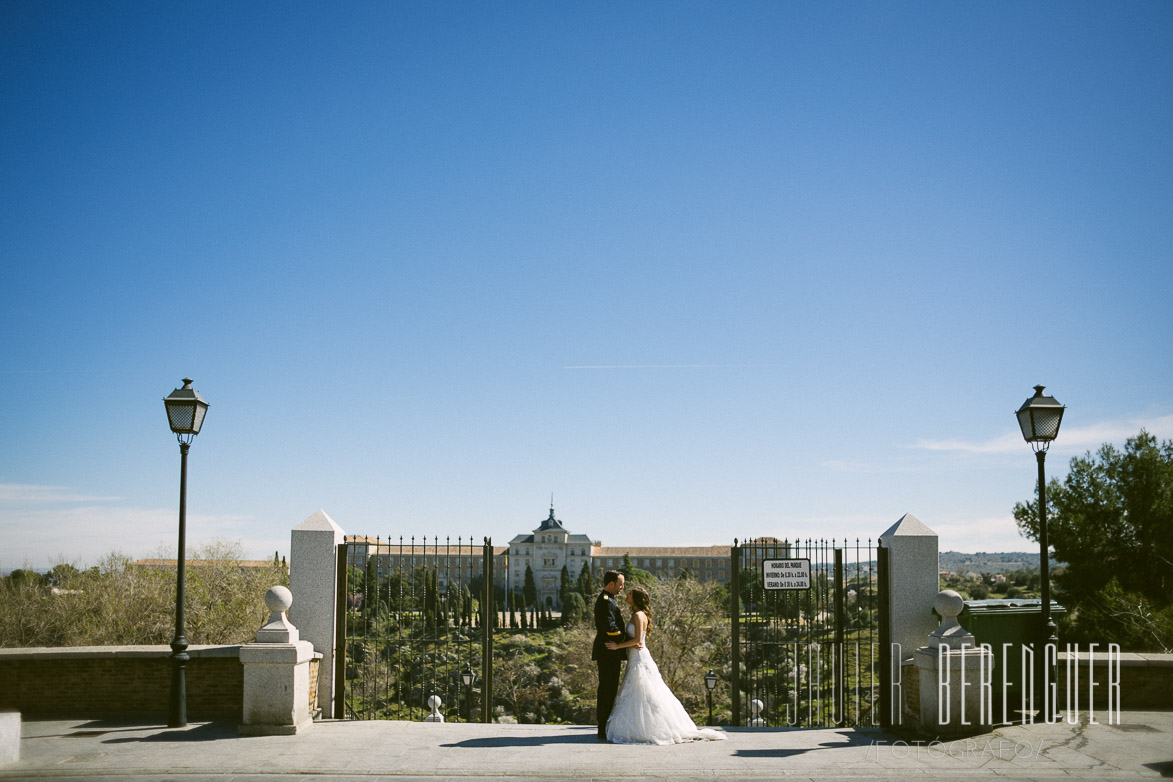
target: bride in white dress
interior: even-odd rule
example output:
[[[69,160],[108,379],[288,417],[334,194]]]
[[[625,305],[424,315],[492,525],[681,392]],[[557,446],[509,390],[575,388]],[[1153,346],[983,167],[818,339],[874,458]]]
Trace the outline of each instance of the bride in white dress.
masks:
[[[628,640],[621,643],[609,642],[605,645],[610,649],[628,648],[626,671],[607,724],[607,736],[610,741],[621,744],[654,744],[663,745],[701,740],[724,740],[726,735],[716,730],[698,728],[663,680],[658,667],[643,642],[652,620],[648,592],[639,586],[627,590],[626,601],[634,610],[627,628]]]

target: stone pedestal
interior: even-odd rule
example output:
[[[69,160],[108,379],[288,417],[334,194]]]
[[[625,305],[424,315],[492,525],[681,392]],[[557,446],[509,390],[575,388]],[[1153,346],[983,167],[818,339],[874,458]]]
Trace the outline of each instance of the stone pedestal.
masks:
[[[949,738],[970,735],[987,730],[992,720],[992,704],[988,701],[983,715],[981,705],[983,676],[988,682],[993,671],[993,654],[987,649],[976,647],[974,637],[962,628],[956,619],[965,605],[961,596],[952,589],[938,593],[934,606],[942,621],[940,627],[929,635],[927,645],[915,650],[915,664],[918,672],[919,706],[918,733],[933,738]]]
[[[240,658],[244,668],[244,689],[243,722],[239,727],[239,735],[293,735],[309,729],[313,725],[309,707],[309,662],[314,656],[313,645],[307,641],[300,641],[291,644],[271,643],[248,644],[241,647]]]
[[[0,765],[18,762],[20,755],[21,725],[21,713],[13,709],[0,708]]]
[[[258,631],[257,642],[240,647],[240,660],[244,668],[243,722],[239,727],[239,735],[293,735],[309,729],[312,725],[309,663],[316,655],[312,642],[299,640],[297,628],[290,624],[285,614],[292,602],[292,595],[286,587],[276,586],[269,590],[265,599],[266,605],[272,613],[268,622]]]

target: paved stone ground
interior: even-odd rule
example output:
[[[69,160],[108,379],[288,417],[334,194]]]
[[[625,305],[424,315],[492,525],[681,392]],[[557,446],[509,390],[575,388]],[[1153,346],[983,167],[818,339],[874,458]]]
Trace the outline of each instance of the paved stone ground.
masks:
[[[967,779],[1052,780],[1062,778],[1103,779],[1173,776],[1173,712],[1124,712],[1122,725],[1089,724],[1085,714],[1080,725],[1007,726],[969,739],[943,743],[918,743],[875,729],[729,729],[728,740],[662,747],[608,745],[595,741],[593,726],[502,725],[332,721],[316,723],[306,734],[290,737],[238,737],[234,723],[194,723],[182,730],[140,723],[64,720],[24,722],[20,761],[0,767],[0,780],[105,780],[132,778],[138,782],[224,780],[251,782],[389,779],[398,782],[447,779],[469,782],[504,779],[629,781],[633,778],[685,780],[852,779],[875,777],[963,780]]]

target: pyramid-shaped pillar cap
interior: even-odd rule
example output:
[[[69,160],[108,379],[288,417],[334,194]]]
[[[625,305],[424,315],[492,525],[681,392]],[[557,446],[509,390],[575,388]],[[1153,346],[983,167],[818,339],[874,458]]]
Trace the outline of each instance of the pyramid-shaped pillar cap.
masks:
[[[320,509],[304,520],[301,524],[293,529],[297,530],[324,531],[330,531],[339,533],[343,532],[342,528],[323,510]]]
[[[885,539],[896,536],[925,536],[938,537],[937,533],[930,528],[910,513],[906,513],[893,525],[881,534],[881,539]]]

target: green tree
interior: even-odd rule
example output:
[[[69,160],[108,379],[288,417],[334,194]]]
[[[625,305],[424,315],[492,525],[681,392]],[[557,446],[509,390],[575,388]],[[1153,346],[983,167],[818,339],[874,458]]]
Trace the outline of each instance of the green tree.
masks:
[[[53,571],[60,583],[51,586],[46,579],[8,578],[0,604],[0,647],[166,644],[174,632],[175,566],[137,565],[124,555],[115,552],[104,556],[96,567],[81,571],[71,565],[58,565]],[[250,642],[269,614],[264,605],[264,595],[271,586],[289,584],[284,567],[242,567],[239,544],[218,541],[191,552],[185,589],[186,633],[190,644],[233,644]]]
[[[14,589],[27,586],[38,587],[46,581],[45,577],[31,570],[21,569],[15,569],[4,579],[4,583],[9,587]]]
[[[1173,648],[1173,606],[1169,589],[1173,588],[1173,441],[1159,442],[1144,430],[1127,441],[1122,451],[1106,443],[1095,453],[1073,458],[1066,478],[1048,482],[1048,537],[1056,559],[1067,564],[1055,577],[1058,596],[1073,611],[1074,641],[1118,642],[1136,651]],[[1013,515],[1024,535],[1038,540],[1037,486],[1034,501],[1016,504]]]
[[[637,568],[633,564],[629,554],[625,552],[620,570],[627,581],[634,585],[639,585],[650,586],[655,584],[657,580],[653,574],[647,571]]]
[[[527,564],[525,572],[523,589],[522,593],[523,599],[523,610],[536,610],[537,606],[537,591],[536,584],[531,566]]]
[[[81,575],[78,569],[71,564],[67,563],[61,563],[54,566],[47,575],[47,580],[49,584],[55,587],[61,587]]]
[[[469,577],[469,591],[479,600],[483,597],[484,587],[484,578],[482,573],[478,572]]]
[[[591,605],[596,595],[596,586],[594,576],[588,563],[584,562],[578,577],[578,590],[586,605]]]
[[[562,608],[562,624],[567,626],[576,624],[584,619],[586,612],[586,605],[581,595],[576,591],[570,591]]]
[[[571,584],[568,567],[564,564],[561,570],[560,577],[559,600],[559,607],[564,609],[567,599],[573,588]]]

